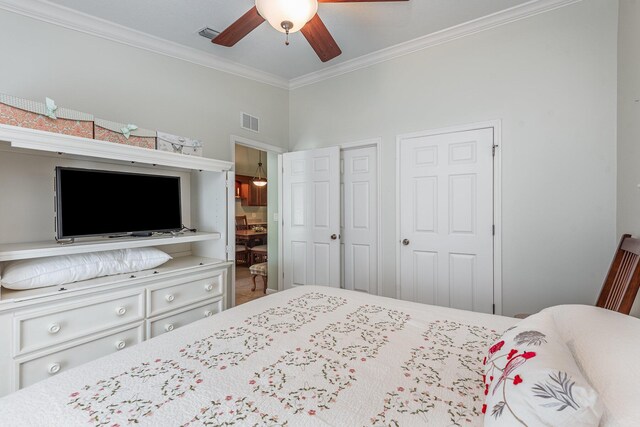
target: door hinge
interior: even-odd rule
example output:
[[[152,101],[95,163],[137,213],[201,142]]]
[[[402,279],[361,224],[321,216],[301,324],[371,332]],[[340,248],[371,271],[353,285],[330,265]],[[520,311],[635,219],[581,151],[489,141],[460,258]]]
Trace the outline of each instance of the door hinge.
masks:
[[[229,254],[231,253],[231,247],[228,245],[226,245],[225,248],[226,253]]]
[[[496,229],[495,225],[496,224],[492,225],[492,235],[495,236],[495,233]]]
[[[492,314],[495,314],[496,313],[495,308],[495,304],[493,304],[492,307]]]
[[[498,147],[498,145],[494,145],[496,144],[492,145],[492,156],[496,157],[495,156],[497,147]]]
[[[230,182],[229,180],[225,180],[225,184],[226,188],[230,188]]]

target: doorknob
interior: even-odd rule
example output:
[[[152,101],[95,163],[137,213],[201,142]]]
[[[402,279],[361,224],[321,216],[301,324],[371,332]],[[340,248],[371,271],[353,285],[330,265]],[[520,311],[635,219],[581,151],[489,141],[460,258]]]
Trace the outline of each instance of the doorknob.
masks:
[[[336,240],[337,239],[337,235],[336,234],[333,234],[329,237],[333,240]]]
[[[409,245],[410,243],[409,239],[403,239],[402,244],[405,246]]]

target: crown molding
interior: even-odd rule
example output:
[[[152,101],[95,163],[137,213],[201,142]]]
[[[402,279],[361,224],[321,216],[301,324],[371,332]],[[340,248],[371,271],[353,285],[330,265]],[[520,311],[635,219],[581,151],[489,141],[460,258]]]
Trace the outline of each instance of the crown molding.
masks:
[[[137,48],[160,54],[199,65],[271,85],[283,89],[288,89],[290,83],[287,79],[247,66],[186,46],[157,37],[93,16],[44,0],[0,0],[0,8],[12,12],[35,19]]]
[[[582,0],[535,0],[402,43],[289,80],[285,78],[234,62],[218,56],[157,37],[44,0],[0,0],[0,8],[32,18],[141,49],[160,54],[284,89],[296,89],[435,46],[455,40],[513,22],[579,2]]]
[[[471,35],[513,22],[579,2],[582,0],[533,0],[525,3],[433,33],[346,61],[336,65],[289,80],[289,89],[291,90],[299,88],[393,59]]]

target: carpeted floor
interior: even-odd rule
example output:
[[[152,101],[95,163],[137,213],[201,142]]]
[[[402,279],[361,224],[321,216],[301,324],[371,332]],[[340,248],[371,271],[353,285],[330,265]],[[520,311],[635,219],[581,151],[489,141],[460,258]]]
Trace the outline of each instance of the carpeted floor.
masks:
[[[256,278],[256,282],[257,286],[255,291],[251,291],[253,284],[249,270],[249,268],[244,266],[236,266],[236,306],[252,300],[265,296],[264,291],[264,283],[261,276]]]

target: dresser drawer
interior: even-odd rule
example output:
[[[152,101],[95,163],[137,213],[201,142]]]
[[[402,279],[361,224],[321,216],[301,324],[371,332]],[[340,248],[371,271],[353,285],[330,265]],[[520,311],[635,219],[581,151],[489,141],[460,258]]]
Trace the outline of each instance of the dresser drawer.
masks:
[[[218,298],[205,303],[190,306],[176,313],[171,313],[151,319],[147,321],[147,338],[149,339],[164,333],[170,332],[178,328],[220,312],[223,310],[223,298]]]
[[[140,322],[134,326],[115,332],[87,342],[87,341],[61,349],[45,355],[16,361],[17,388],[22,388],[28,386],[74,367],[131,346],[144,340],[144,323]]]
[[[217,270],[172,280],[148,288],[148,305],[147,309],[148,317],[152,317],[189,305],[208,299],[222,295],[226,279],[226,270]]]
[[[17,314],[14,319],[14,356],[26,353],[99,332],[132,322],[144,320],[144,290],[138,290],[134,292],[118,293],[100,298],[84,299],[68,304],[57,306],[44,311],[32,311]]]

